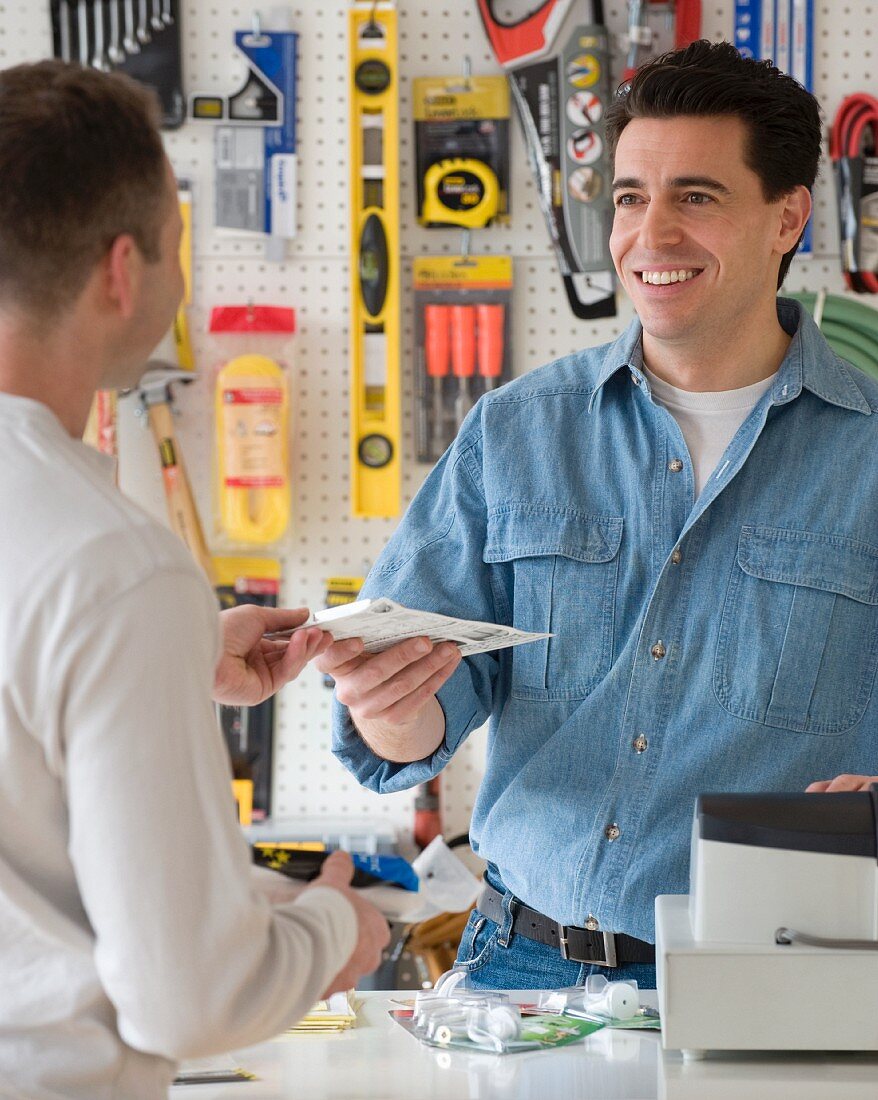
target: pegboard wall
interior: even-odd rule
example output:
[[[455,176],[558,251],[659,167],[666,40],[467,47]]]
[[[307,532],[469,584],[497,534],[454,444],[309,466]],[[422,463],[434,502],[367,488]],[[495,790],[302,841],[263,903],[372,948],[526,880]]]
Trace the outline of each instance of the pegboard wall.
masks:
[[[190,316],[199,380],[179,394],[178,434],[207,529],[211,528],[212,382],[223,351],[204,331],[211,306],[248,301],[295,306],[299,331],[282,352],[291,370],[293,521],[280,553],[284,576],[282,599],[287,606],[322,606],[327,576],[365,573],[391,533],[396,522],[350,518],[348,488],[348,217],[347,4],[309,2],[282,8],[299,34],[299,133],[298,238],[289,244],[285,263],[266,261],[261,242],[216,233],[212,226],[213,133],[209,125],[190,123],[165,138],[176,173],[194,184],[194,298]],[[411,259],[418,254],[457,253],[461,243],[457,230],[425,230],[416,225],[411,100],[412,78],[459,73],[468,54],[474,75],[498,73],[473,0],[399,0],[403,332],[403,502],[407,505],[429,469],[414,462],[413,424]],[[549,246],[517,123],[512,124],[511,226],[473,232],[471,251],[511,254],[515,260],[513,339],[514,374],[520,374],[580,347],[613,339],[630,320],[632,310],[622,297],[619,317],[599,323],[578,322],[569,309]],[[275,754],[274,815],[286,818],[320,814],[368,816],[408,832],[413,819],[412,791],[380,798],[361,789],[329,754],[329,693],[311,667],[279,699]],[[815,4],[815,91],[829,120],[844,94],[874,90],[873,34],[878,5],[852,2]],[[233,44],[233,32],[251,27],[253,7],[228,0],[181,2],[186,90],[230,94],[242,85],[245,67]],[[832,183],[825,166],[815,191],[814,255],[794,262],[786,288],[842,292]],[[49,56],[51,39],[48,0],[0,0],[0,67]],[[122,487],[163,523],[166,513],[157,461],[149,435],[125,408],[119,425]],[[443,773],[446,834],[465,832],[482,770],[484,734],[476,734]],[[701,32],[713,41],[731,37],[734,3],[704,1]],[[625,31],[627,4],[604,5],[611,36]],[[500,18],[518,18],[534,6],[531,0],[497,6]],[[259,8],[264,28],[272,28],[272,7]],[[624,53],[617,45],[613,77],[621,71]]]

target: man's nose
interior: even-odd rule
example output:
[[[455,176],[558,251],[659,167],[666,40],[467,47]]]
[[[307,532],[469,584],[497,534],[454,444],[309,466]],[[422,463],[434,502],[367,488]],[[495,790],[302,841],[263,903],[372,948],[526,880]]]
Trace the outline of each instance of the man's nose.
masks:
[[[648,204],[640,223],[639,243],[645,250],[654,251],[670,245],[678,244],[682,238],[682,228],[678,213],[673,204],[662,201],[652,200]]]

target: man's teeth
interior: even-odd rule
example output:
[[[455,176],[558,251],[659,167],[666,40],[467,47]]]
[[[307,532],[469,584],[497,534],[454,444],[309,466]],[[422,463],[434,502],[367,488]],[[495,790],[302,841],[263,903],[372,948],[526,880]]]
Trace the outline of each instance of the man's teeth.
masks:
[[[654,285],[666,285],[674,283],[687,281],[695,277],[700,272],[697,270],[678,270],[676,271],[663,271],[661,272],[641,271],[642,282]]]

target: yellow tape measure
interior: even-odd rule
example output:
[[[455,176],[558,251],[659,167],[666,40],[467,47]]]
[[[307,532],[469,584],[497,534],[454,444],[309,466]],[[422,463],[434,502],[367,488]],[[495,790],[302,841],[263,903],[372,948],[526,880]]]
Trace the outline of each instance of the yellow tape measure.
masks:
[[[423,222],[453,225],[471,229],[485,226],[499,213],[500,191],[497,176],[487,164],[474,158],[452,158],[433,163],[424,175]]]

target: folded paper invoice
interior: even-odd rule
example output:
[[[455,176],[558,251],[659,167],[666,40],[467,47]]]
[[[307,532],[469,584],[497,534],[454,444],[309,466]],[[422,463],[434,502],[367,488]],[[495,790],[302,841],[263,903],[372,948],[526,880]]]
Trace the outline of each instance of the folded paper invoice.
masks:
[[[456,618],[435,613],[411,609],[386,598],[362,600],[313,613],[305,624],[292,630],[276,632],[265,636],[273,639],[289,637],[298,630],[317,625],[331,634],[336,641],[356,637],[363,638],[366,653],[379,653],[408,638],[426,636],[435,644],[446,641],[455,642],[464,656],[500,649],[548,638],[551,634],[526,632],[504,625]]]

